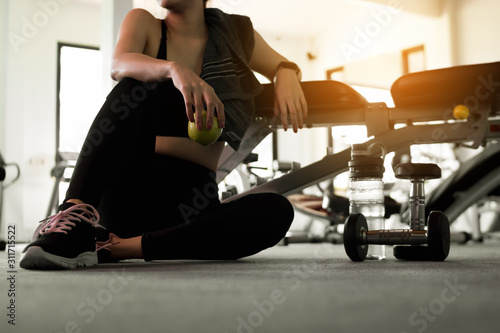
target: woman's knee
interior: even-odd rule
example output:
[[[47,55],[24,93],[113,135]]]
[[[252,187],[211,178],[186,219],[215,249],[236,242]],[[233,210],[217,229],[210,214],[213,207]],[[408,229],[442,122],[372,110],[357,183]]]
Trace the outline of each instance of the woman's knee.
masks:
[[[260,213],[262,218],[262,222],[267,224],[270,228],[279,229],[285,232],[287,231],[294,219],[294,210],[292,205],[287,198],[279,194],[270,192],[266,193],[256,194],[258,203],[255,207]]]
[[[269,198],[268,199],[274,209],[273,208],[274,213],[291,223],[294,217],[294,211],[293,207],[291,203],[285,196],[275,193],[268,193]]]

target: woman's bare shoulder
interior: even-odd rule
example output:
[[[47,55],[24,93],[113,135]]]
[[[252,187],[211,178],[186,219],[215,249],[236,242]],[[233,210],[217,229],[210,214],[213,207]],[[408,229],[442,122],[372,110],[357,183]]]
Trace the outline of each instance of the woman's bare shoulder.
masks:
[[[129,11],[126,16],[125,19],[145,21],[146,22],[155,22],[157,19],[148,11],[144,9],[140,8],[136,8]]]
[[[135,53],[142,53],[154,57],[156,56],[159,48],[161,37],[160,21],[147,11],[143,9],[133,9],[126,15],[120,27],[117,43],[115,47],[115,55],[132,52]]]
[[[150,46],[160,39],[161,33],[160,24],[160,20],[155,17],[148,11],[140,8],[136,8],[128,12],[122,23],[121,29],[128,32],[126,35],[131,36],[135,39],[143,40],[145,43],[145,47]],[[153,53],[157,52],[157,46],[155,46],[153,51]],[[146,50],[148,53],[152,50]]]
[[[123,22],[124,24],[138,25],[143,28],[146,27],[156,27],[158,24],[158,19],[154,17],[151,13],[144,9],[140,8],[135,8],[128,12]]]

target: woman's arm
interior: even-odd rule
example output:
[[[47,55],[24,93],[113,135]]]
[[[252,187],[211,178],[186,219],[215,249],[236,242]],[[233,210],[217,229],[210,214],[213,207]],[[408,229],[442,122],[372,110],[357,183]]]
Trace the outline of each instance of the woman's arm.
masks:
[[[151,54],[156,54],[158,50],[150,50],[148,42],[159,28],[159,21],[146,11],[141,9],[134,9],[128,13],[121,25],[112,60],[111,77],[118,81],[128,77],[145,82],[161,82],[172,78],[174,86],[183,94],[186,107],[186,113],[189,121],[194,122],[193,106],[196,113],[196,126],[201,130],[202,112],[206,104],[207,115],[206,128],[212,128],[214,109],[217,109],[219,124],[224,127],[224,106],[211,87],[189,68],[177,62],[157,59]]]
[[[147,53],[148,39],[158,25],[157,21],[151,14],[144,10],[140,9],[134,9],[127,14],[120,27],[112,59],[111,70],[111,77],[115,80],[119,81],[126,77],[130,77],[145,82],[158,81],[163,81],[170,77],[170,66],[169,62],[155,58]]]
[[[288,60],[271,48],[257,32],[254,31],[255,45],[250,63],[250,67],[257,72],[265,76],[271,81],[275,80],[275,103],[274,101],[275,116],[281,115],[282,124],[285,131],[288,129],[288,115],[289,113],[294,132],[303,127],[303,120],[307,115],[307,105],[300,83],[300,71],[298,74],[294,69],[284,68],[277,69],[280,62]]]

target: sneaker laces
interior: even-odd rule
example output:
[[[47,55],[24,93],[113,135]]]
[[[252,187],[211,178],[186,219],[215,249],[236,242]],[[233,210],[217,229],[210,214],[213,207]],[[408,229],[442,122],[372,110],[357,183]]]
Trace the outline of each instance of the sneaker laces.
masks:
[[[67,231],[71,230],[77,223],[83,221],[95,226],[99,220],[99,215],[96,209],[92,206],[88,204],[75,204],[69,208],[45,219],[41,221],[34,235],[34,239],[38,236],[53,233],[62,233],[67,234]]]
[[[117,237],[115,234],[111,233],[110,232],[108,240],[104,241],[96,241],[96,251],[99,251],[105,249],[109,251],[111,251],[109,248],[110,246],[119,244],[121,242],[114,242],[116,243],[111,242],[111,238],[113,238]]]

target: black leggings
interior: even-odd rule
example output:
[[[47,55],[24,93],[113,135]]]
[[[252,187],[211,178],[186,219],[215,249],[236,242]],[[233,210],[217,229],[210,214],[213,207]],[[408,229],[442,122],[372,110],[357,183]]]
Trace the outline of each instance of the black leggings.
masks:
[[[65,199],[75,198],[96,206],[101,216],[101,224],[120,237],[128,238],[142,235],[142,248],[145,260],[164,259],[235,259],[254,254],[277,243],[283,238],[293,221],[294,211],[289,201],[279,194],[267,193],[249,195],[229,203],[220,203],[218,196],[218,190],[214,172],[197,164],[167,156],[154,154],[156,112],[166,112],[158,102],[168,100],[169,94],[178,96],[178,91],[172,91],[172,85],[161,84],[155,87],[130,79],[125,79],[118,84],[109,95],[91,127],[81,152]]]

